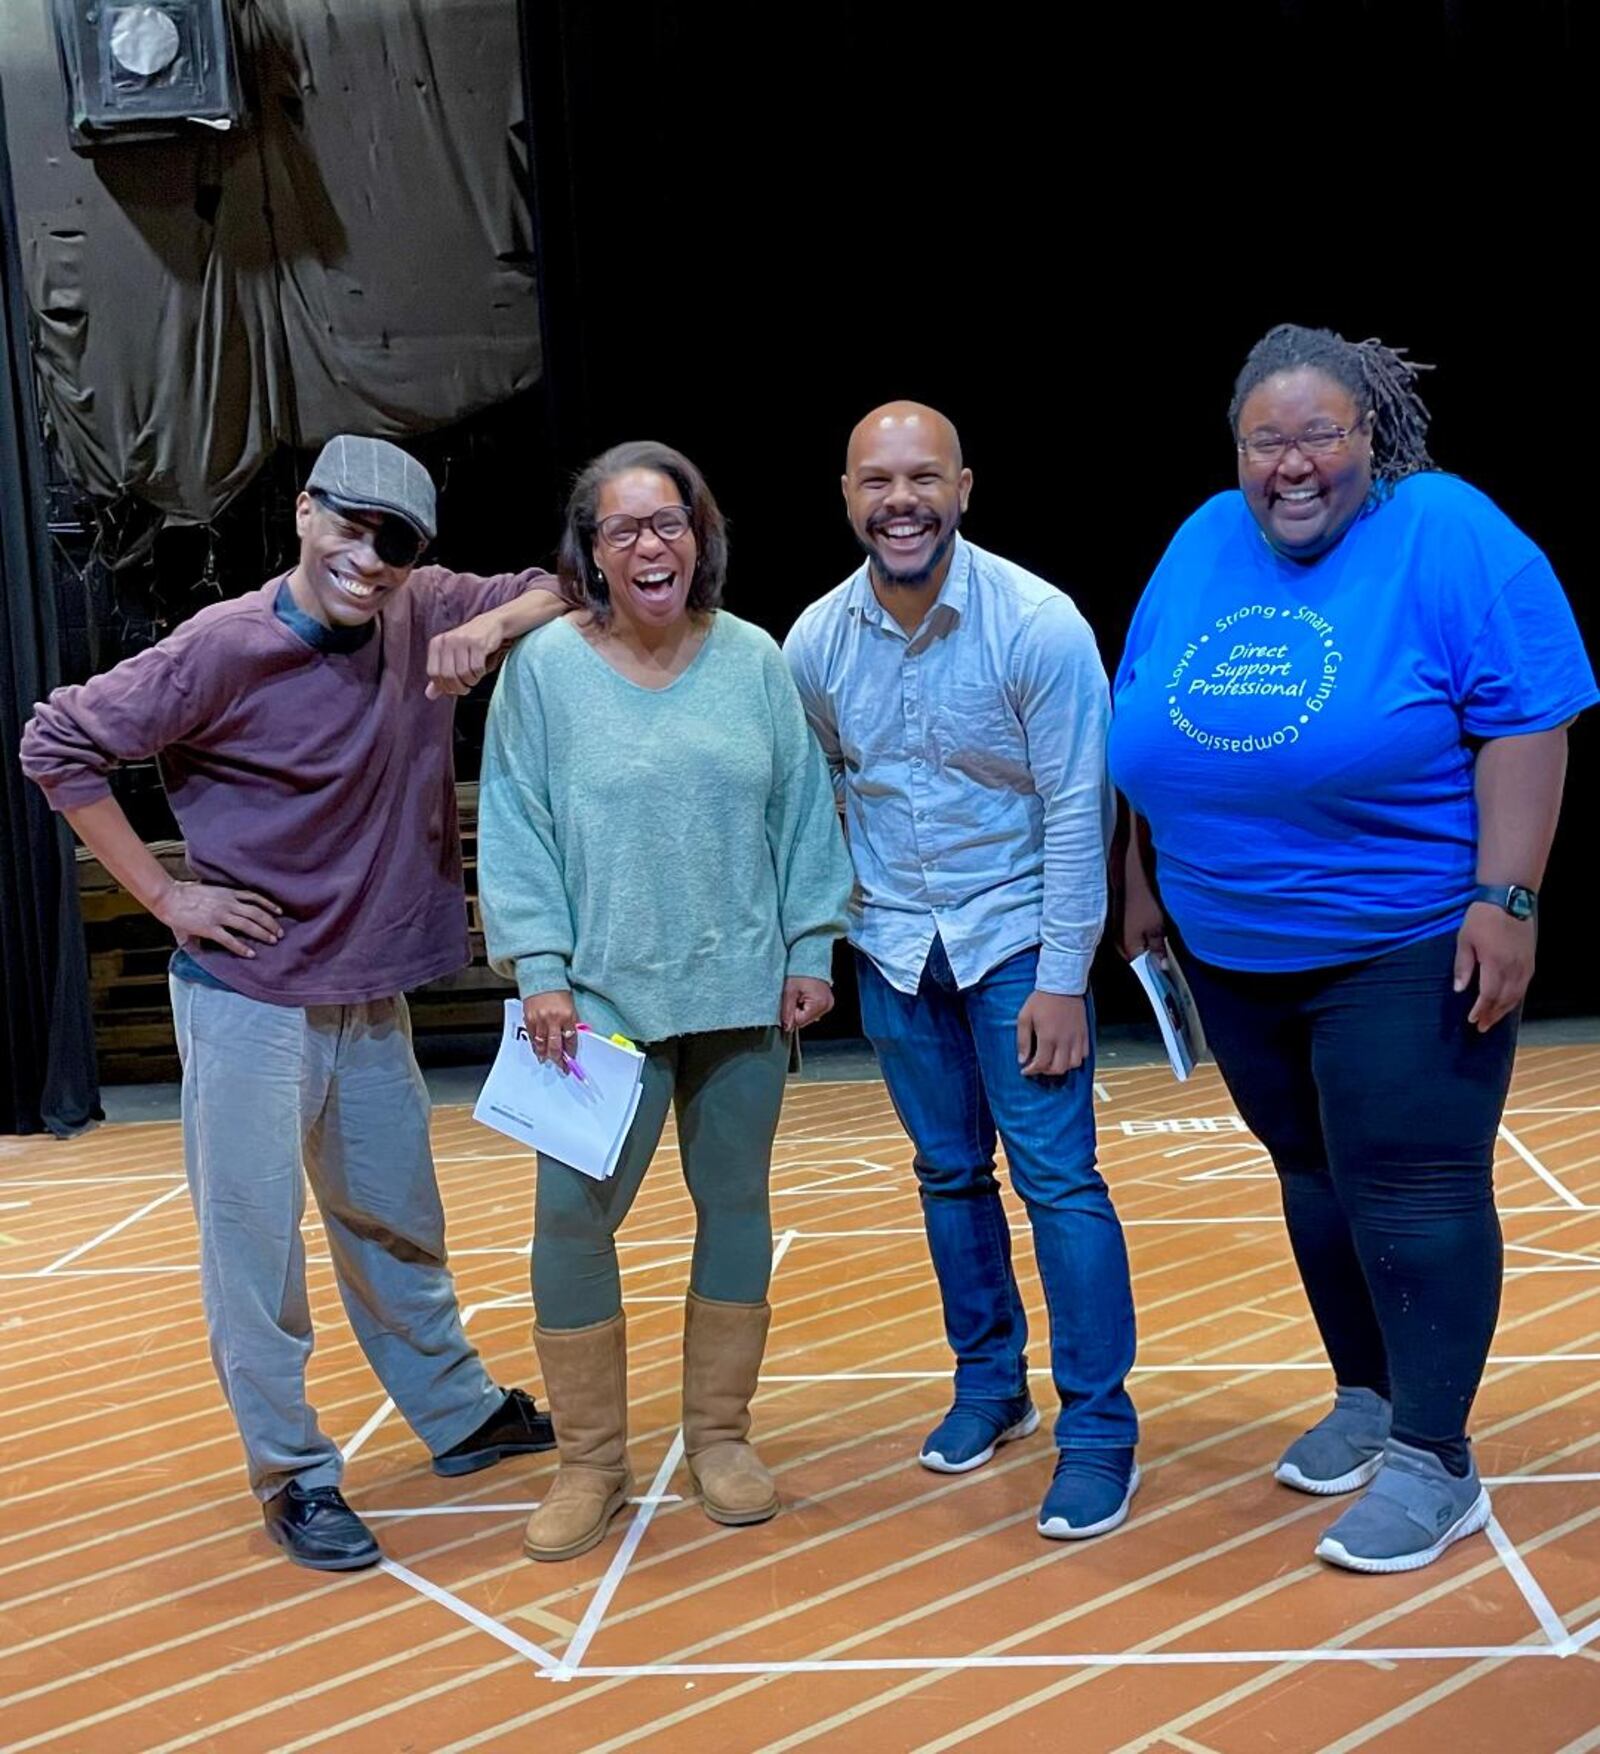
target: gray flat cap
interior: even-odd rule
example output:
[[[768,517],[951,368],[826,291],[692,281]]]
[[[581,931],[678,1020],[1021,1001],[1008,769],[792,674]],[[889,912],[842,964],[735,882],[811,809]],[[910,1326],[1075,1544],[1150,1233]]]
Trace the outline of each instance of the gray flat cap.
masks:
[[[416,530],[422,540],[431,541],[437,533],[435,484],[421,464],[393,444],[371,437],[340,435],[329,440],[320,453],[306,483],[307,492],[320,492],[343,507],[376,512],[399,518]]]

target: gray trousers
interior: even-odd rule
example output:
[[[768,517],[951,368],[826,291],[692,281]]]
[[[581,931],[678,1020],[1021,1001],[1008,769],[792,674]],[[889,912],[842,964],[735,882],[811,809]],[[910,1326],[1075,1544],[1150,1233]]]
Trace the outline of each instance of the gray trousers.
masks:
[[[265,1501],[294,1479],[307,1488],[339,1484],[343,1459],[307,1404],[305,1374],[313,1343],[301,1226],[308,1175],[321,1211],[339,1292],[366,1358],[405,1419],[435,1455],[456,1444],[498,1409],[503,1397],[465,1337],[445,1256],[444,1219],[429,1143],[429,1098],[412,1052],[408,1012],[402,997],[349,1006],[281,1007],[174,977],[169,983],[183,1073],[182,1112],[186,1167],[199,1233],[202,1295],[214,1365],[244,1444],[252,1490]]]

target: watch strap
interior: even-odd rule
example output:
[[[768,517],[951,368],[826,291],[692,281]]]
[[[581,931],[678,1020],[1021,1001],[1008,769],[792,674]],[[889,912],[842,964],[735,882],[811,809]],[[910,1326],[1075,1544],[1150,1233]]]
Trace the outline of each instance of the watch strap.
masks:
[[[1514,884],[1488,885],[1480,884],[1474,887],[1472,900],[1496,906],[1517,919],[1532,919],[1537,913],[1537,893],[1526,886]]]

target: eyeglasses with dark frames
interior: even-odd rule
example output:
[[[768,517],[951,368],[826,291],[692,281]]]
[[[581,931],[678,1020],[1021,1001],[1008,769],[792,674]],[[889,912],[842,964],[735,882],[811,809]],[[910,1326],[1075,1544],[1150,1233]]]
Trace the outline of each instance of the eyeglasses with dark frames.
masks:
[[[616,514],[599,521],[597,528],[598,536],[607,546],[619,550],[631,548],[638,540],[643,528],[647,526],[665,543],[682,538],[691,529],[692,519],[688,508],[681,505],[662,506],[644,519],[625,514]]]

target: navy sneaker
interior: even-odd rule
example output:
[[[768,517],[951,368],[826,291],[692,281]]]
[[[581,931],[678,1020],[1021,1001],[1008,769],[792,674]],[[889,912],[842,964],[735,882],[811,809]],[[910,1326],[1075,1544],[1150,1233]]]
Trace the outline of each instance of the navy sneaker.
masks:
[[[555,1436],[549,1415],[539,1410],[533,1397],[517,1387],[508,1392],[501,1407],[472,1433],[432,1461],[432,1472],[442,1477],[459,1477],[490,1466],[507,1456],[545,1452],[555,1448]]]
[[[375,1566],[383,1556],[373,1534],[350,1508],[336,1487],[303,1488],[292,1478],[286,1487],[262,1505],[266,1532],[296,1564],[319,1570],[351,1570]]]
[[[999,1445],[1029,1436],[1038,1428],[1039,1414],[1026,1393],[1012,1401],[975,1404],[957,1402],[925,1440],[918,1459],[926,1469],[955,1475],[973,1470],[990,1460]]]
[[[1036,1527],[1040,1534],[1052,1539],[1084,1540],[1113,1530],[1126,1520],[1132,1499],[1142,1481],[1132,1447],[1101,1450],[1061,1451]]]

